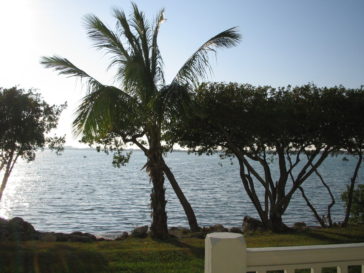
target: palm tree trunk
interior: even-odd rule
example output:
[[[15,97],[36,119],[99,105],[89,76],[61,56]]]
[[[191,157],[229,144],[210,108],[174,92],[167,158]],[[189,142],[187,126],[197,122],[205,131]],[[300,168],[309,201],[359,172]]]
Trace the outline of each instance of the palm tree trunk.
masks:
[[[159,239],[164,239],[168,237],[167,217],[166,208],[165,190],[164,185],[164,180],[163,165],[161,160],[162,156],[160,151],[151,147],[148,158],[147,166],[147,170],[149,174],[153,186],[151,194],[151,200],[152,218],[151,231],[152,237]]]
[[[180,202],[184,210],[188,220],[190,228],[191,231],[195,232],[200,230],[200,228],[198,225],[196,217],[194,211],[192,207],[186,198],[183,192],[179,186],[173,174],[170,169],[163,160],[163,169],[170,183]]]

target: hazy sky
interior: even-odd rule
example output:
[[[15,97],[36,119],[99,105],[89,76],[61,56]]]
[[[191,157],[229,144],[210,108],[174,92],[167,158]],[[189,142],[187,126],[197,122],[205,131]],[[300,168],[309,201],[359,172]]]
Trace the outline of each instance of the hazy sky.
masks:
[[[235,0],[194,0],[135,0],[140,9],[146,12],[147,18],[153,19],[157,11],[164,7],[167,20],[162,26],[159,37],[160,49],[164,60],[167,83],[189,56],[205,41],[212,36],[230,27],[238,26],[243,38],[238,47],[219,51],[217,58],[212,58],[214,74],[209,80],[218,81],[248,83],[259,85],[283,86],[288,84],[299,85],[312,82],[320,86],[332,86],[341,84],[347,87],[357,88],[364,84],[364,0]],[[73,79],[62,77],[50,70],[44,69],[39,63],[40,56],[56,54],[67,58],[102,82],[109,84],[113,84],[113,73],[105,71],[109,60],[102,53],[95,50],[87,37],[83,22],[84,15],[92,13],[100,17],[108,26],[113,27],[115,23],[110,11],[114,7],[123,9],[128,15],[131,5],[129,0],[0,0],[0,86],[5,88],[17,85],[23,88],[37,88],[49,103],[61,103],[68,100],[69,106],[62,116],[58,133],[68,133],[68,144],[76,145],[71,133],[72,114],[85,92],[80,82]]]

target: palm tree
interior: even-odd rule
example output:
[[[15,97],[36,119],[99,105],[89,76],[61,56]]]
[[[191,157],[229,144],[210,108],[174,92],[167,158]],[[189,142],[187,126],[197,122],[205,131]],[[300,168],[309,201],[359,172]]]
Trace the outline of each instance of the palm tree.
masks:
[[[116,67],[116,77],[119,87],[104,85],[88,74],[74,65],[68,60],[59,56],[43,57],[40,62],[47,68],[52,68],[60,74],[79,78],[86,80],[88,92],[77,110],[75,119],[73,124],[76,134],[82,134],[87,142],[109,143],[113,141],[120,141],[123,145],[132,143],[140,148],[147,158],[146,169],[152,183],[151,201],[152,217],[151,232],[154,237],[161,238],[168,236],[166,206],[164,182],[164,175],[166,175],[181,203],[188,218],[191,229],[195,231],[199,228],[193,210],[176,181],[171,171],[163,159],[163,154],[172,147],[163,144],[166,108],[181,99],[196,86],[198,79],[205,77],[209,69],[208,53],[220,47],[230,47],[236,45],[241,38],[235,28],[231,28],[216,35],[203,44],[186,62],[169,85],[165,84],[161,57],[157,41],[159,31],[161,24],[165,19],[163,9],[158,13],[154,24],[150,25],[145,16],[136,5],[132,3],[132,13],[128,19],[122,10],[114,9],[113,14],[116,19],[116,31],[111,30],[97,17],[89,14],[85,19],[88,35],[93,41],[96,48],[104,51],[111,56],[110,67]]]

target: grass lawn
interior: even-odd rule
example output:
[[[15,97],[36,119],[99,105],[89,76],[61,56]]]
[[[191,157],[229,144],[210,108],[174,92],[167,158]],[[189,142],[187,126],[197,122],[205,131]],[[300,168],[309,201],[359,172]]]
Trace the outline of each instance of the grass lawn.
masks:
[[[0,242],[0,273],[102,273],[131,272],[140,273],[147,272],[163,273],[167,272],[190,273],[203,273],[204,259],[204,240],[195,238],[174,239],[164,242],[154,240],[150,238],[143,239],[129,238],[123,241],[108,241],[89,243],[61,243],[32,241],[28,242]],[[346,228],[314,229],[304,232],[284,234],[257,233],[245,236],[248,247],[258,247],[304,245],[364,242],[364,225]]]

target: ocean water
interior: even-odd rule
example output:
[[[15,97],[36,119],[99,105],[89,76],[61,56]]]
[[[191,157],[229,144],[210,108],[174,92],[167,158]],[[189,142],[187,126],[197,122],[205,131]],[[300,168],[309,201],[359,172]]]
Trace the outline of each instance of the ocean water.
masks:
[[[137,226],[150,224],[150,198],[151,184],[143,167],[146,161],[144,154],[139,151],[133,151],[130,163],[120,168],[114,168],[111,163],[112,156],[89,149],[66,149],[62,155],[58,156],[49,151],[39,152],[35,161],[28,163],[21,161],[16,165],[0,204],[0,216],[7,218],[19,216],[32,223],[37,230],[64,232],[81,231],[103,236],[112,236],[124,231],[129,231]],[[239,167],[236,160],[220,159],[218,155],[208,156],[199,156],[180,151],[167,154],[166,160],[185,194],[195,211],[199,224],[205,226],[219,223],[229,227],[241,226],[244,215],[257,217],[255,210],[243,188],[239,175]],[[336,198],[336,203],[332,210],[334,220],[341,221],[345,210],[340,197],[350,180],[356,163],[355,159],[346,155],[349,161],[342,161],[343,156],[331,157],[326,160],[319,170],[330,186]],[[310,225],[317,224],[301,196],[298,192],[294,197],[284,219],[286,223],[291,224],[298,221],[303,221]],[[321,214],[325,214],[330,198],[315,174],[304,185],[307,194]],[[169,226],[188,226],[183,210],[166,179],[167,210]],[[363,183],[364,173],[362,168],[359,174],[359,183]]]

